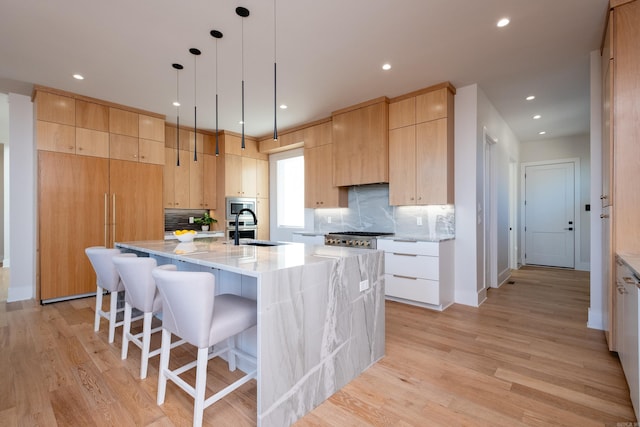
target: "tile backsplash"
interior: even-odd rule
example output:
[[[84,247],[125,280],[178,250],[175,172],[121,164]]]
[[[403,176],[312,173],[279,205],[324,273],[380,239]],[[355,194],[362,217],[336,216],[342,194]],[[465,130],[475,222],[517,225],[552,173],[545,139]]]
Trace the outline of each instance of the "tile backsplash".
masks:
[[[314,232],[323,233],[335,231],[363,231],[390,232],[400,235],[411,235],[430,238],[449,238],[455,236],[455,218],[453,205],[405,206],[389,206],[389,190],[387,184],[371,184],[373,185],[354,186],[349,188],[349,208],[325,209],[316,209],[314,213]]]

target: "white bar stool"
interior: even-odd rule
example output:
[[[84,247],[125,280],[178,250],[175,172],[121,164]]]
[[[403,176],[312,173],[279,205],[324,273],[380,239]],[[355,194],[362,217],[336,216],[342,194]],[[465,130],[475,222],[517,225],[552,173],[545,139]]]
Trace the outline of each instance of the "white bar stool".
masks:
[[[124,291],[124,286],[117,271],[116,270],[112,260],[114,256],[118,255],[128,257],[137,257],[132,253],[122,254],[120,249],[100,247],[88,247],[85,251],[95,271],[97,279],[96,304],[94,327],[95,332],[99,332],[100,318],[103,317],[109,321],[109,329],[108,342],[113,343],[115,335],[115,328],[123,325],[124,321],[116,321],[117,314],[124,311],[124,308],[117,309],[118,292]],[[111,294],[110,301],[110,308],[108,312],[102,310],[103,292],[108,290]]]
[[[160,354],[160,348],[150,352],[151,334],[161,331],[161,327],[151,329],[154,314],[159,313],[162,308],[162,301],[154,280],[152,276],[152,271],[155,267],[170,270],[176,270],[176,265],[168,264],[158,267],[155,259],[148,257],[136,257],[114,256],[113,262],[125,288],[125,302],[123,336],[121,358],[126,360],[128,353],[128,345],[130,341],[141,349],[141,357],[140,378],[145,379],[147,375],[148,363],[150,358]],[[136,334],[131,334],[131,327],[132,321],[143,319],[143,331]],[[132,308],[142,311],[143,315],[132,319]]]
[[[253,370],[238,380],[206,399],[205,395],[208,360],[227,352],[230,372],[236,369],[236,356],[244,359],[256,366],[256,358],[235,348],[235,336],[257,324],[257,310],[256,301],[235,295],[227,294],[215,296],[215,278],[211,273],[201,272],[167,271],[156,268],[152,273],[163,300],[163,324],[157,400],[158,406],[164,403],[167,379],[169,379],[194,398],[194,413],[193,426],[202,426],[203,410],[255,377],[257,370]],[[172,370],[169,369],[171,334],[177,335],[198,348],[197,360]],[[182,379],[180,375],[196,366],[195,388]],[[209,355],[209,347],[225,341],[227,346]]]

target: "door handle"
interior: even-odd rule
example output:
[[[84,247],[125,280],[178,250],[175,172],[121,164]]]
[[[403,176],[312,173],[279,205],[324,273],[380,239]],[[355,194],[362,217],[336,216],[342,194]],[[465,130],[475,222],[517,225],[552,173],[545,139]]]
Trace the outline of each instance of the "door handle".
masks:
[[[572,231],[573,229],[573,227],[567,227],[569,228],[564,228],[564,230],[567,230]]]

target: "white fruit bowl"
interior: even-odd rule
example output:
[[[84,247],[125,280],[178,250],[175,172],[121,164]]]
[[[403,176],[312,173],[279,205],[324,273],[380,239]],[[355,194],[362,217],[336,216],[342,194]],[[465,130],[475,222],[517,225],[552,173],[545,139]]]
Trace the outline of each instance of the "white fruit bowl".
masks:
[[[193,242],[194,239],[197,234],[195,231],[191,233],[177,234],[176,233],[176,232],[173,233],[180,242]]]

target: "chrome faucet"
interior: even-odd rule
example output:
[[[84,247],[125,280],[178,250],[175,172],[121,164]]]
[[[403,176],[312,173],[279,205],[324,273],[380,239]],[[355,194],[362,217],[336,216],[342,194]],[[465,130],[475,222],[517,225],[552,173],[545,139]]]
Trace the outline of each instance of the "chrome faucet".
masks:
[[[254,224],[256,225],[259,223],[255,214],[251,209],[247,208],[244,208],[242,209],[236,213],[235,220],[234,246],[235,245],[239,245],[239,216],[244,212],[249,212],[253,216]]]

